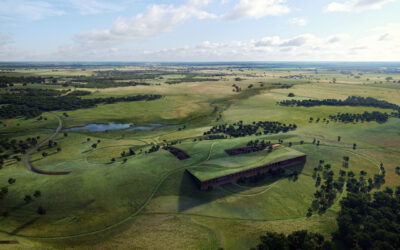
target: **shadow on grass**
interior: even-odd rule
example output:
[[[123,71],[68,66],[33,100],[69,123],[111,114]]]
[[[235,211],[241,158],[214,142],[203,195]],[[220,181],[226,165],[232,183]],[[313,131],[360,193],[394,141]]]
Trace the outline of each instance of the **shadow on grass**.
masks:
[[[298,176],[304,168],[305,164],[297,165],[285,168],[284,174],[275,175],[268,173],[261,176],[256,176],[249,178],[245,181],[241,181],[239,185],[235,183],[222,185],[221,188],[216,188],[206,191],[202,191],[198,188],[190,175],[185,171],[182,176],[180,184],[178,204],[178,211],[183,212],[196,207],[230,196],[244,192],[249,193],[253,190],[263,187],[267,188],[274,183],[283,179],[288,179],[294,182],[298,180]],[[256,192],[260,194],[260,191]]]
[[[13,230],[13,231],[9,234],[14,235],[18,233],[22,230],[35,223],[40,217],[39,215],[38,217],[36,217],[29,221],[25,223]]]

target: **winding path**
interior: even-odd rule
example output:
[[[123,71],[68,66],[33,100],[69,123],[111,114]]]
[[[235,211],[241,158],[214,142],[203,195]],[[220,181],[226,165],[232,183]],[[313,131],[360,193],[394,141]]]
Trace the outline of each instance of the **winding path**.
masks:
[[[61,130],[62,128],[62,122],[61,118],[56,115],[51,113],[46,113],[58,119],[59,124],[54,134],[49,137],[45,140],[31,149],[25,154],[24,159],[24,164],[26,168],[33,172],[38,174],[49,175],[66,175],[72,172],[68,171],[70,172],[57,172],[45,171],[38,169],[34,167],[30,164],[30,156],[35,153],[38,149],[48,143],[49,141],[54,139]]]

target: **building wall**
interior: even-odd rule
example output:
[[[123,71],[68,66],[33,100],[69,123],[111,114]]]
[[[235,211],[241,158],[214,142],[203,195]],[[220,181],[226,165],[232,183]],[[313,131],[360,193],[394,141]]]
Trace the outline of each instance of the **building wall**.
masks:
[[[241,178],[246,178],[254,176],[261,174],[266,173],[271,170],[275,170],[281,168],[285,168],[299,164],[302,164],[306,162],[306,155],[302,156],[291,159],[270,164],[239,172],[224,176],[216,178],[202,182],[197,179],[197,178],[190,174],[194,179],[198,187],[202,190],[206,190],[211,187],[213,188],[221,185],[238,181]]]

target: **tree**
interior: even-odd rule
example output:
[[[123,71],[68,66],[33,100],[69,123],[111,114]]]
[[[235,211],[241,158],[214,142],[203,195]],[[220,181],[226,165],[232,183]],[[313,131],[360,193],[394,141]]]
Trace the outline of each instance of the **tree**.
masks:
[[[311,217],[312,215],[312,208],[308,208],[307,214],[306,215],[307,217]]]
[[[97,144],[93,144],[90,146],[94,149],[98,148],[97,147]]]
[[[91,139],[92,138],[87,138],[87,142],[89,142]]]
[[[115,162],[115,158],[113,158],[112,157],[111,162]]]
[[[68,135],[69,134],[65,132],[64,135],[64,137],[67,137]]]
[[[390,81],[393,80],[393,77],[386,77],[385,79],[386,81]]]
[[[338,136],[338,142],[342,141],[341,140],[341,136]]]
[[[356,150],[357,144],[355,142],[353,145],[353,150]]]
[[[260,238],[261,242],[258,246],[257,249],[267,249],[265,250],[272,249],[287,249],[287,240],[285,235],[281,233],[271,232],[267,232],[266,235],[261,236]]]
[[[57,152],[61,152],[62,149],[59,147],[57,148]]]
[[[17,180],[13,178],[9,178],[8,181],[8,182],[10,185],[15,183],[16,181]]]
[[[49,155],[45,152],[43,152],[42,155],[43,157],[47,157]]]
[[[123,163],[126,163],[127,161],[127,159],[125,157],[123,160]]]
[[[46,210],[41,206],[39,206],[37,210],[37,213],[40,215],[45,215],[46,214]]]
[[[25,195],[24,200],[27,204],[28,203],[32,200],[32,197],[29,195]]]
[[[34,197],[38,198],[39,197],[41,196],[41,192],[38,190],[37,189],[34,193]]]

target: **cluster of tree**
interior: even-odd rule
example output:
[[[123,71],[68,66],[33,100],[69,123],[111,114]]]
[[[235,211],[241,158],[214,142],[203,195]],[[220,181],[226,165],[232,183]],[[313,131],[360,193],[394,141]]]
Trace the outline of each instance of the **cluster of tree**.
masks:
[[[223,134],[219,135],[218,134],[216,135],[208,135],[203,139],[208,140],[212,140],[223,139],[227,139],[227,136],[225,135],[221,135]]]
[[[273,232],[268,232],[264,235],[260,237],[260,242],[255,249],[263,250],[270,249],[324,249],[328,250],[332,249],[400,249],[400,185],[394,190],[388,187],[384,190],[371,194],[369,190],[365,188],[362,177],[359,182],[353,177],[349,177],[347,190],[348,194],[340,203],[341,209],[337,218],[338,228],[332,235],[332,240],[327,240],[321,235],[304,231],[296,231],[286,236],[286,235]]]
[[[34,76],[13,76],[15,77],[9,76],[0,76],[0,87],[6,87],[10,85],[12,86],[13,84],[17,83],[21,83],[26,85],[28,83],[44,83],[46,79],[39,76],[38,77]]]
[[[145,151],[146,155],[148,153],[151,153],[159,151],[160,147],[160,145],[154,145],[147,151]]]
[[[91,94],[91,92],[90,91],[76,90],[67,94],[69,95],[67,96],[86,96]]]
[[[307,217],[312,215],[313,211],[317,211],[319,215],[325,213],[328,208],[333,204],[336,197],[338,191],[342,192],[345,181],[344,177],[340,175],[339,179],[334,181],[334,173],[331,169],[331,165],[326,163],[323,167],[324,160],[320,160],[318,167],[314,168],[313,178],[315,178],[316,182],[315,186],[320,188],[314,194],[315,201],[314,199],[311,206],[308,210]],[[321,180],[324,180],[324,182],[321,186]],[[321,177],[320,172],[322,170],[322,179]]]
[[[213,81],[217,81],[220,79],[204,77],[205,76],[208,76],[204,74],[187,73],[186,72],[185,77],[181,78],[170,79],[165,82],[167,84],[179,84],[185,82],[196,82]],[[203,77],[201,77],[202,75]]]
[[[367,97],[351,96],[344,100],[331,99],[317,100],[308,99],[310,100],[286,100],[279,102],[280,105],[285,106],[299,106],[308,107],[325,105],[328,106],[361,106],[381,108],[391,109],[396,110],[400,110],[400,106],[383,100],[379,100],[372,97]]]
[[[96,79],[92,79],[85,83],[75,82],[67,82],[66,85],[68,86],[72,86],[78,88],[103,88],[120,87],[137,86],[141,85],[146,86],[152,85],[150,84],[145,82],[129,81],[123,81],[125,82],[111,80],[107,79],[102,79],[94,78]]]
[[[240,92],[242,89],[238,86],[235,84],[232,85],[233,89],[233,92]]]
[[[336,122],[337,121],[346,123],[351,122],[360,122],[358,121],[365,122],[363,121],[368,122],[375,121],[379,123],[386,123],[390,116],[388,113],[383,113],[378,111],[374,111],[372,112],[365,112],[361,114],[341,113],[336,114],[338,115],[330,115],[329,118],[334,121]]]
[[[296,129],[298,127],[294,124],[290,124],[288,125],[278,122],[262,121],[254,122],[251,124],[244,124],[240,121],[232,124],[225,124],[213,126],[210,130],[204,133],[204,135],[219,134],[226,134],[233,137],[242,137],[252,135],[273,134],[271,133],[287,132]]]
[[[39,138],[28,138],[25,140],[20,140],[18,141],[14,139],[12,140],[8,140],[10,139],[3,137],[5,138],[1,138],[0,143],[0,170],[5,160],[10,159],[14,159],[18,161],[22,159],[21,158],[19,154],[23,154],[27,152],[25,151],[30,148],[32,146],[36,145]]]
[[[102,103],[106,104],[110,104],[118,102],[125,102],[142,101],[144,100],[149,101],[158,99],[162,97],[161,95],[154,95],[150,94],[122,97],[95,98],[89,99],[82,99],[76,95],[61,95],[60,91],[37,90],[33,91],[27,90],[29,91],[21,91],[17,93],[1,94],[0,97],[0,104],[9,104],[2,107],[0,110],[3,114],[9,113],[8,118],[12,115],[19,115],[23,114],[27,117],[33,117],[42,111],[63,110],[74,110],[82,108],[90,108]]]
[[[37,108],[33,108],[23,105],[8,105],[0,107],[0,117],[3,119],[8,119],[12,118],[19,117],[33,118],[38,116],[43,113]]]
[[[384,191],[376,192],[372,195],[368,192],[364,192],[360,189],[355,189],[348,193],[347,197],[341,201],[341,210],[337,219],[339,230],[333,234],[335,240],[340,241],[347,249],[400,249],[400,186],[394,191],[387,187]]]
[[[278,83],[272,83],[273,86],[277,86],[277,88],[284,89],[288,89],[293,87],[293,85]]]
[[[268,232],[260,237],[260,242],[256,248],[252,248],[252,250],[295,250],[302,249],[306,250],[319,249],[325,249],[327,250],[332,248],[332,245],[330,241],[326,241],[324,237],[321,234],[309,232],[305,230],[295,231],[288,235],[287,236],[281,233],[273,232]]]

